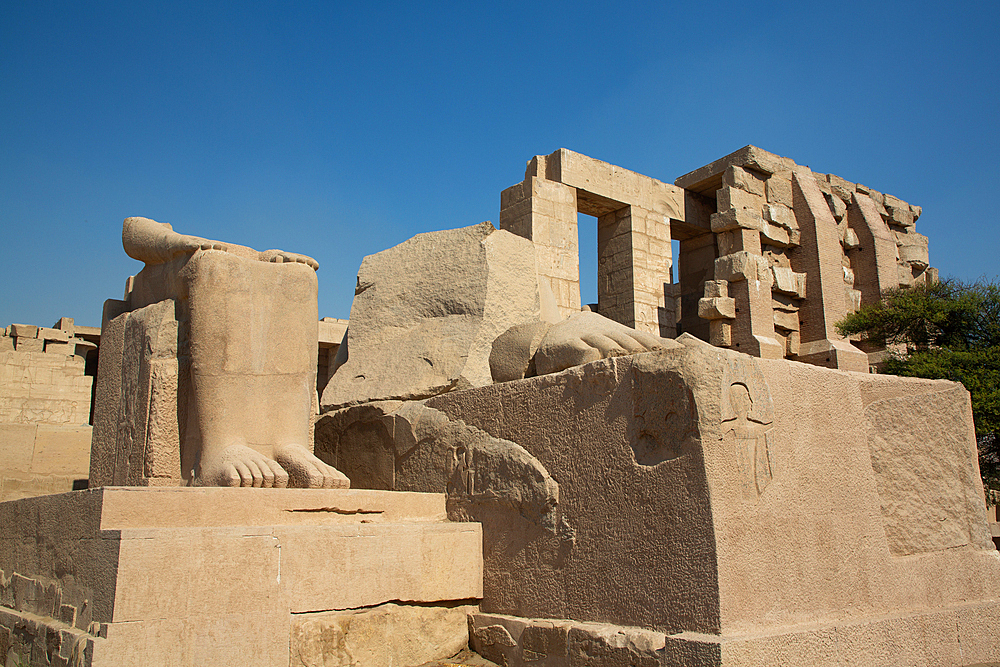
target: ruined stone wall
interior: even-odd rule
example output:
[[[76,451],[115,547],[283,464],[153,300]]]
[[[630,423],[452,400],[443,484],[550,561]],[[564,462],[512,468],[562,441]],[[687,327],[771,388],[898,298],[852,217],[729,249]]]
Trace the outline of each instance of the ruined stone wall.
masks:
[[[705,280],[698,316],[710,322],[708,342],[766,358],[790,358],[820,365],[862,371],[868,369],[869,357],[836,333],[835,323],[864,304],[877,302],[884,290],[898,286],[907,287],[937,280],[937,271],[929,267],[927,238],[914,230],[921,208],[832,174],[817,173],[789,159],[749,146],[677,179],[674,183],[717,203],[710,220],[716,248],[712,280]]]
[[[71,318],[64,318],[53,328],[14,324],[3,330],[0,336],[0,501],[71,490],[84,484],[88,476],[91,430],[90,421],[93,377],[87,374],[87,356],[97,345],[76,335],[76,329]]]

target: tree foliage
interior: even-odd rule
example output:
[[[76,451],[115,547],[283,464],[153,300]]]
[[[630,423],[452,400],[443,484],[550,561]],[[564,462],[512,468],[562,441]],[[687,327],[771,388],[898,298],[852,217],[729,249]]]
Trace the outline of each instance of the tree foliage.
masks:
[[[991,488],[1000,490],[1000,284],[995,280],[981,280],[974,283],[947,280],[931,285],[885,291],[881,303],[867,305],[837,323],[838,332],[845,336],[858,335],[871,343],[895,349],[884,365],[884,372],[900,375],[961,382],[970,391],[984,483]]]

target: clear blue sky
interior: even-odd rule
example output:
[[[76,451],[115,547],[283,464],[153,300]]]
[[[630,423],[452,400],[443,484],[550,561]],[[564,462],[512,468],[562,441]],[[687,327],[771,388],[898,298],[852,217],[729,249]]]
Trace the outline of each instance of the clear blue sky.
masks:
[[[497,220],[500,190],[521,180],[526,159],[564,147],[667,181],[749,143],[924,206],[917,229],[931,238],[931,261],[943,274],[968,279],[999,274],[1000,16],[996,3],[885,2],[873,3],[368,3],[60,2],[3,0],[0,12],[0,232],[3,242],[0,326],[16,322],[50,325],[61,315],[98,327],[104,298],[121,298],[125,278],[142,267],[121,249],[121,221],[132,214],[169,222],[179,231],[256,247],[305,252],[320,261],[320,316],[348,317],[360,259],[418,233]]]

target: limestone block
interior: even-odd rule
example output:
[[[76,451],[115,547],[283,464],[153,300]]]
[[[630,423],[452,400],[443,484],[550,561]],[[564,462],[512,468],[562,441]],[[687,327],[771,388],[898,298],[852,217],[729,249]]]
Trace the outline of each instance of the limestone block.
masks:
[[[709,333],[709,341],[712,345],[720,347],[728,347],[732,345],[732,322],[724,319],[710,320]]]
[[[755,174],[746,170],[741,167],[733,165],[727,168],[723,176],[723,181],[724,185],[733,187],[754,195],[761,197],[765,197],[765,181]]]
[[[418,665],[434,660],[441,660],[455,655],[469,644],[469,629],[468,614],[477,610],[473,605],[444,606],[420,606],[389,603],[365,609],[299,614],[293,616],[291,630],[291,667],[325,667],[329,665],[350,665],[360,667],[383,667],[389,665]]]
[[[856,190],[856,185],[840,177],[833,174],[827,174],[826,179],[830,186],[832,194],[848,203],[851,201],[853,194]]]
[[[69,333],[63,330],[56,328],[39,327],[37,337],[49,341],[60,341],[65,342],[69,340]]]
[[[852,250],[858,248],[860,245],[860,241],[856,232],[849,227],[846,227],[843,236],[843,243],[845,250]]]
[[[746,209],[732,209],[719,213],[715,213],[710,216],[710,220],[711,228],[714,233],[719,233],[739,229],[743,229],[760,231],[765,227],[765,222],[761,216]]]
[[[722,319],[734,319],[736,315],[735,299],[728,297],[712,297],[700,299],[698,303],[698,315],[703,319],[711,320]]]
[[[922,214],[922,207],[914,205],[910,205],[910,209],[913,216],[913,221],[916,222]]]
[[[15,338],[16,350],[20,352],[44,352],[44,341],[40,339],[20,336]]]
[[[462,229],[421,234],[393,248],[365,258],[361,267],[347,335],[348,359],[334,374],[321,397],[324,408],[377,400],[421,398],[458,387],[480,386],[492,383],[489,362],[493,341],[512,326],[539,319],[540,309],[533,244],[509,232],[495,230],[490,223]]]
[[[725,280],[730,282],[742,280],[764,280],[771,281],[770,268],[766,258],[761,255],[752,254],[747,252],[740,252],[720,257],[715,260],[715,279],[720,280]]]
[[[728,297],[728,281],[722,280],[709,280],[704,283],[704,298],[719,297]]]
[[[36,338],[38,333],[38,327],[34,325],[15,324],[11,324],[8,329],[8,335],[19,338]]]

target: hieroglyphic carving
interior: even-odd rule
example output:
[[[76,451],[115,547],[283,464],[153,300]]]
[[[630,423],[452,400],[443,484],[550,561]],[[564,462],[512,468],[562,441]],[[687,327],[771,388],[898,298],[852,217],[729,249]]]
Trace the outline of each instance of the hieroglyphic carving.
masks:
[[[726,442],[732,442],[740,472],[744,500],[755,502],[773,479],[773,467],[771,456],[770,433],[773,429],[774,410],[768,386],[755,361],[750,357],[733,355],[730,359],[724,374],[721,398],[721,412]]]

